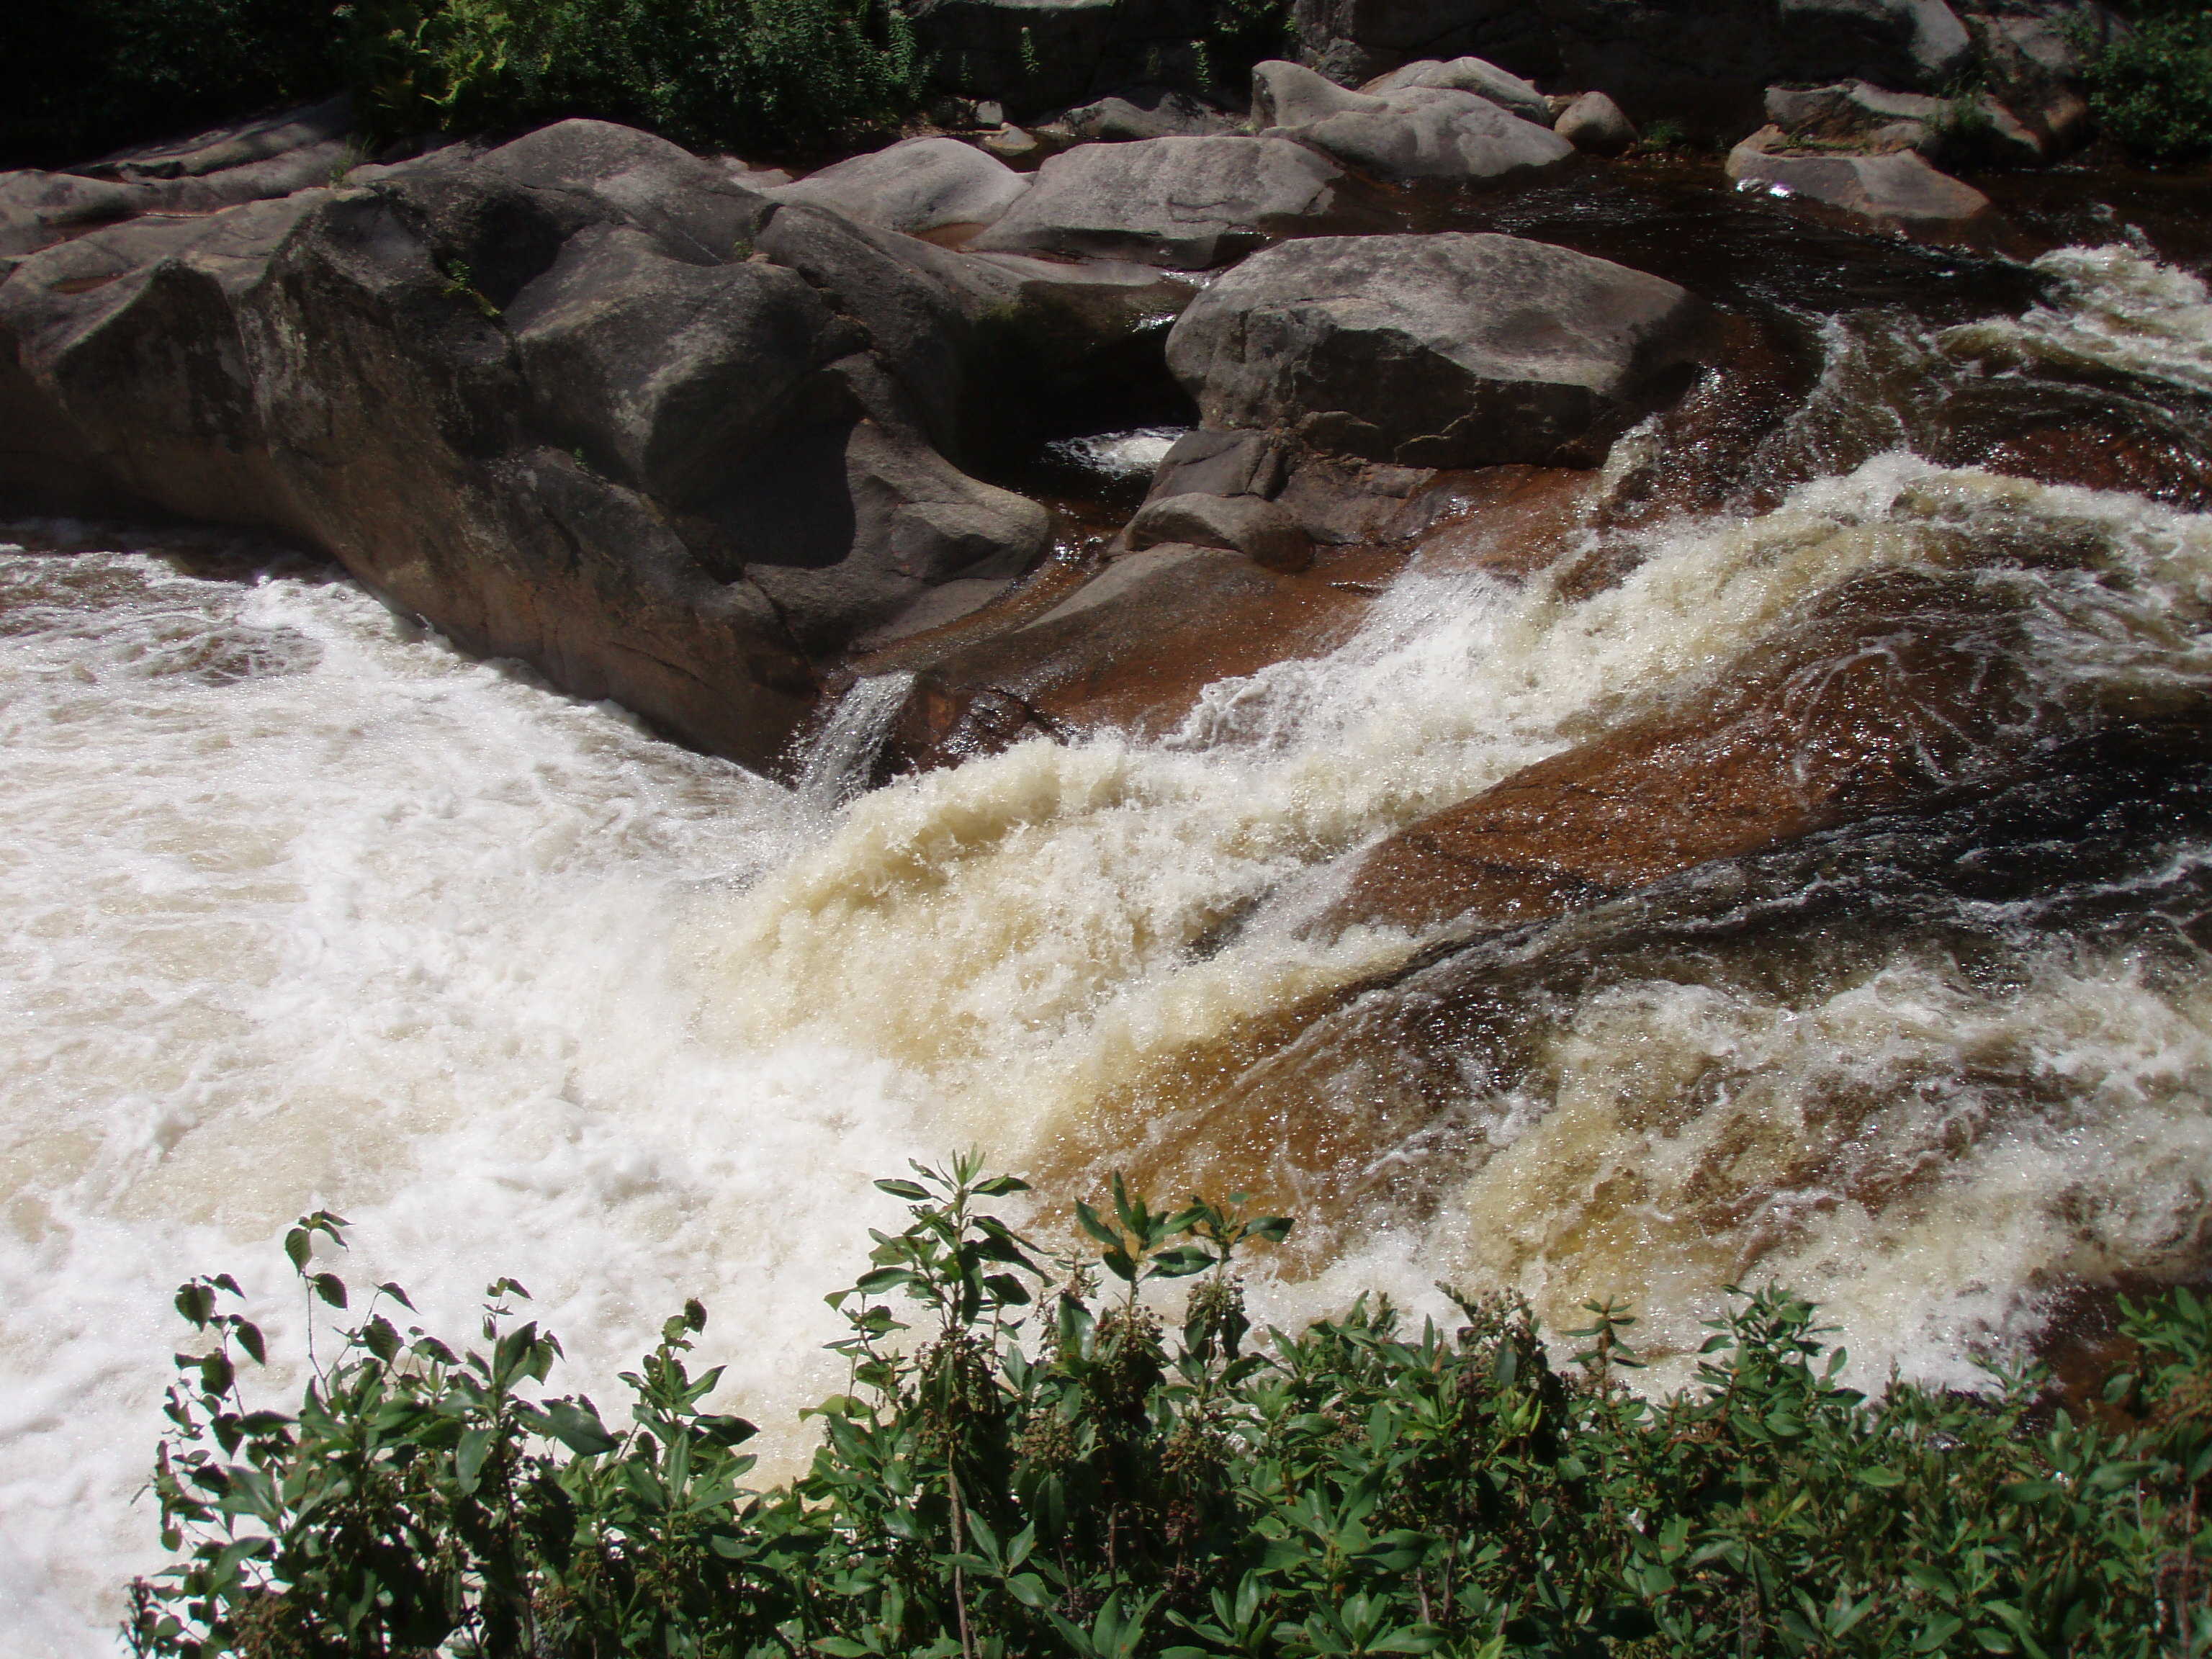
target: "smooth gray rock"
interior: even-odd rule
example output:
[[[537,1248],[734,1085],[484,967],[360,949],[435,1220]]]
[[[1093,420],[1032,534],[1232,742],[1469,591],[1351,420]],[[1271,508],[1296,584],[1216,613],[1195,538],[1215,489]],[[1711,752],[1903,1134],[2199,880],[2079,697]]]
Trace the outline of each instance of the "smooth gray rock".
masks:
[[[702,494],[726,453],[757,445],[773,429],[781,403],[809,373],[843,354],[830,310],[815,289],[793,271],[750,262],[706,266],[672,258],[655,240],[631,228],[592,225],[569,239],[550,270],[524,288],[503,317],[519,350],[523,376],[556,439],[581,447],[591,465],[629,487],[682,505]]]
[[[1229,548],[1243,552],[1266,568],[1293,574],[1311,566],[1313,541],[1291,514],[1275,503],[1251,495],[1223,495],[1208,493],[1188,493],[1151,500],[1142,507],[1124,532],[1125,545],[1133,552],[1166,542]]]
[[[779,207],[757,240],[760,256],[800,273],[838,313],[860,323],[876,358],[901,389],[910,414],[936,444],[951,453],[961,446],[961,414],[970,385],[970,313],[957,290],[957,257],[920,240],[850,219],[820,207],[801,204]]]
[[[793,635],[809,650],[829,652],[906,612],[933,586],[946,580],[1018,576],[1045,550],[1050,534],[1050,514],[1032,501],[966,477],[924,443],[866,418],[848,427],[827,426],[774,447],[753,462],[753,470],[777,469],[780,477],[763,477],[732,512],[732,529],[741,544],[763,556],[746,563],[746,576],[774,600]]]
[[[1486,182],[1554,166],[1572,157],[1574,147],[1544,126],[1516,117],[1485,96],[1454,89],[1413,86],[1376,96],[1345,91],[1300,65],[1274,61],[1255,68],[1254,118],[1268,124],[1269,136],[1289,137],[1322,149],[1376,176],[1395,180],[1422,179]]]
[[[975,146],[951,137],[932,136],[906,140],[876,152],[835,164],[791,184],[769,188],[765,193],[778,201],[823,206],[886,229],[915,234],[956,225],[987,225],[995,222],[1030,188],[1030,179]]]
[[[1635,143],[1638,134],[1635,126],[1611,98],[1602,92],[1592,91],[1582,94],[1559,114],[1553,131],[1579,150],[1608,157],[1622,155]]]
[[[1311,228],[1334,210],[1343,173],[1334,162],[1295,143],[1269,137],[1164,137],[1123,143],[1084,145],[1045,161],[1032,188],[995,225],[969,243],[974,249],[1120,258],[1174,269],[1202,270],[1232,262],[1277,236]]]
[[[1132,142],[1165,137],[1213,135],[1235,131],[1241,123],[1183,92],[1158,88],[1134,88],[1062,112],[1054,120],[1078,142]]]
[[[202,177],[345,139],[353,126],[350,97],[341,94],[313,105],[296,107],[246,122],[228,125],[179,140],[160,142],[118,151],[80,169],[88,176],[134,182]]]
[[[1791,153],[1787,135],[1770,125],[1732,149],[1726,163],[1726,173],[1742,188],[1760,188],[1778,196],[1802,198],[1913,234],[1940,237],[1960,233],[1990,212],[1991,204],[1982,191],[1933,167],[1917,152],[1903,149],[1881,154]]]
[[[1525,120],[1547,127],[1552,125],[1549,103],[1533,83],[1479,58],[1466,56],[1445,61],[1430,59],[1410,64],[1371,81],[1359,89],[1375,97],[1413,88],[1442,88],[1474,93]]]
[[[1226,496],[1247,495],[1271,498],[1281,489],[1286,474],[1283,445],[1265,433],[1197,428],[1179,437],[1159,464],[1148,491],[1148,501],[1194,493]]]
[[[710,264],[743,256],[772,207],[764,196],[738,183],[726,170],[659,137],[611,123],[578,118],[556,123],[476,157],[440,165],[436,157],[425,158],[433,173],[478,169],[539,193],[563,200],[580,222],[613,217],[654,236],[673,256]]]
[[[1360,84],[1413,60],[1435,61],[1474,53],[1523,76],[1536,75],[1555,55],[1543,6],[1526,0],[1296,0],[1292,18],[1303,60],[1338,82]]]
[[[153,209],[155,198],[144,186],[71,174],[27,170],[0,173],[0,255],[26,254],[50,246],[70,234],[114,222]]]
[[[1185,313],[1168,340],[1169,365],[1197,401],[1208,427],[1284,431],[1306,449],[1414,466],[1478,466],[1505,462],[1593,464],[1659,389],[1659,372],[1692,357],[1704,312],[1699,301],[1672,283],[1561,248],[1504,236],[1454,234],[1309,240],[1272,247],[1219,279]]]
[[[1341,113],[1376,113],[1391,107],[1383,98],[1342,88],[1306,66],[1284,60],[1269,60],[1255,64],[1252,72],[1252,124],[1255,129],[1306,127]]]
[[[1476,94],[1445,89],[1414,88],[1390,94],[1382,112],[1346,112],[1289,132],[1372,174],[1392,180],[1425,179],[1487,183],[1547,169],[1572,159],[1575,146],[1547,128],[1521,119]]]

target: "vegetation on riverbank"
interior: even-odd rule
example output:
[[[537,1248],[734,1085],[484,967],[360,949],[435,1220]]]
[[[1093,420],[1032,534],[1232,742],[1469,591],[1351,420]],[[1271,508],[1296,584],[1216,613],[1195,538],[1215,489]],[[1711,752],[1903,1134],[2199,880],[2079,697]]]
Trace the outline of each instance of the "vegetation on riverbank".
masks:
[[[1417,1330],[1375,1303],[1294,1334],[1250,1328],[1236,1270],[1251,1244],[1281,1238],[1290,1223],[1200,1202],[1167,1214],[1120,1189],[1103,1215],[1078,1206],[1090,1256],[1053,1261],[985,1207],[1023,1188],[968,1159],[878,1185],[909,1204],[903,1231],[878,1235],[871,1270],[833,1300],[848,1322],[849,1389],[816,1408],[823,1433],[810,1473],[785,1488],[749,1490],[748,1423],[704,1408],[720,1371],[692,1370],[706,1315],[690,1304],[633,1373],[626,1415],[544,1392],[559,1345],[513,1311],[526,1293],[510,1279],[491,1286],[479,1346],[459,1351],[410,1327],[404,1291],[380,1286],[289,1415],[248,1401],[239,1367],[264,1356],[228,1276],[192,1280],[177,1303],[202,1340],[180,1364],[154,1485],[175,1568],[134,1588],[133,1649],[155,1656],[787,1656],[1113,1659],[1327,1655],[2165,1655],[2204,1650],[2212,1530],[2212,1310],[2185,1294],[2126,1314],[2140,1361],[2110,1383],[2111,1425],[2037,1418],[2033,1373],[1977,1400],[1895,1384],[1875,1401],[1844,1388],[1813,1308],[1778,1290],[1752,1294],[1714,1328],[1693,1390],[1652,1402],[1622,1389],[1632,1320],[1598,1306],[1570,1365],[1553,1364],[1525,1308],[1510,1297],[1454,1298],[1464,1321]],[[286,1242],[307,1296],[343,1309],[354,1293],[313,1258],[343,1240],[339,1218],[315,1215]],[[1139,1287],[1191,1280],[1179,1323]]]
[[[2156,161],[2187,161],[2212,155],[2212,4],[2206,0],[2136,0],[2127,8],[2133,27],[2113,40],[2091,64],[2088,78],[2090,101],[2100,130],[2134,155]]]
[[[0,164],[58,164],[285,102],[349,90],[372,143],[436,130],[495,132],[580,113],[642,126],[697,148],[822,143],[904,113],[920,102],[925,74],[903,8],[893,0],[89,0],[76,8],[20,6],[0,27],[0,60],[15,66],[0,112]]]

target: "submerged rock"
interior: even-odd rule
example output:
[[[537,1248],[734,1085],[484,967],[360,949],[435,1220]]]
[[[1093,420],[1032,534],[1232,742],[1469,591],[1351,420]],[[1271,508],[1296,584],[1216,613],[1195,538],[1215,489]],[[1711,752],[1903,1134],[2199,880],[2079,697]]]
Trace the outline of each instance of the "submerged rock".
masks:
[[[1308,240],[1267,250],[1216,282],[1183,315],[1169,338],[1169,364],[1197,400],[1209,427],[1285,430],[1306,448],[1416,466],[1475,466],[1503,462],[1596,461],[1613,436],[1643,412],[1664,370],[1691,358],[1704,307],[1674,283],[1555,246],[1497,235],[1456,234]]]

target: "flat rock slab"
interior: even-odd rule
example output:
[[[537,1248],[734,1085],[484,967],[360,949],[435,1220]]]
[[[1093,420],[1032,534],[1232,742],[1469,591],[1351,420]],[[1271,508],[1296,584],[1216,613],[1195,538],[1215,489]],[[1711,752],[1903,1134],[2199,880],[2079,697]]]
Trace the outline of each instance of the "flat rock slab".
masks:
[[[770,187],[764,193],[778,201],[820,205],[886,229],[915,234],[957,225],[988,225],[994,222],[1030,188],[1030,179],[977,147],[949,137],[915,137],[826,167],[794,183]]]
[[[1128,143],[1082,145],[1044,162],[1030,191],[970,245],[974,249],[1127,259],[1172,269],[1202,270],[1234,262],[1277,237],[1318,228],[1336,208],[1344,171],[1328,159],[1285,138],[1225,137],[1170,137]]]
[[[1168,366],[1197,400],[1209,428],[1287,429],[1306,449],[1411,466],[1468,467],[1503,463],[1595,464],[1615,435],[1643,412],[1662,372],[1694,356],[1705,309],[1690,293],[1665,280],[1556,246],[1496,234],[1450,234],[1314,239],[1270,248],[1217,281],[1187,311],[1169,336]]]
[[[892,744],[901,767],[949,764],[1038,733],[1059,737],[1109,729],[1156,735],[1172,730],[1188,714],[1206,685],[1285,659],[1321,654],[1354,630],[1400,559],[1368,550],[1323,550],[1310,570],[1292,574],[1265,568],[1239,551],[1164,543],[1124,556],[1042,616],[1004,634],[963,645],[926,667]]]
[[[1918,155],[1908,149],[1883,154],[1846,154],[1790,151],[1780,129],[1769,127],[1735,147],[1726,161],[1727,175],[1744,187],[1763,188],[1780,196],[1800,198],[1913,234],[1942,235],[1959,233],[1990,213],[1990,200],[1977,189],[1935,168]]]
[[[1656,714],[1526,768],[1474,798],[1416,822],[1365,854],[1326,927],[1357,921],[1422,928],[1456,916],[1497,927],[1556,915],[1716,860],[1762,850],[1798,836],[1922,799],[1965,780],[2003,777],[2027,750],[2016,737],[2042,720],[2033,689],[2013,657],[2018,622],[1975,592],[1971,576],[1877,572],[1832,593],[1802,629],[1750,653],[1696,706]]]
[[[1170,89],[1142,87],[1065,111],[1052,123],[1079,142],[1133,142],[1164,137],[1224,135],[1236,131],[1239,121],[1184,93]]]

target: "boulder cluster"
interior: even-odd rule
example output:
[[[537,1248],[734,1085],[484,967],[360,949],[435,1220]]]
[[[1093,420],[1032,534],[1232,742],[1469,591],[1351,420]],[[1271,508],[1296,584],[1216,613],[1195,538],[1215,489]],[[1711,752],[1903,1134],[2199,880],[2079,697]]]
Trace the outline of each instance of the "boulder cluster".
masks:
[[[1198,416],[1109,549],[1127,567],[1053,605],[1008,611],[1020,648],[1172,654],[1171,633],[1214,613],[1161,595],[1204,589],[1283,649],[1282,577],[1372,532],[1436,469],[1595,466],[1628,425],[1679,395],[1712,335],[1708,307],[1674,283],[1550,244],[1498,234],[1414,230],[1420,191],[1509,191],[1622,155],[1668,99],[1703,109],[1748,76],[1767,123],[1729,157],[1732,177],[1924,234],[1945,234],[1984,212],[1979,193],[1934,169],[1973,132],[2021,157],[2052,154],[2080,125],[2059,14],[2039,0],[1964,17],[1936,0],[1749,0],[1687,11],[1644,0],[1502,4],[1307,0],[1297,15],[1307,63],[1261,63],[1246,110],[1136,83],[1019,129],[970,100],[964,135],[933,131],[797,178],[600,122],[570,119],[500,144],[453,140],[364,162],[335,103],[61,172],[0,173],[0,490],[19,509],[162,513],[273,530],[329,553],[366,585],[476,652],[523,659],[571,693],[616,699],[691,744],[768,766],[853,653],[943,629],[1037,568],[1054,533],[1046,507],[980,476],[1072,406],[1144,389]],[[1080,31],[1120,28],[1140,8],[939,0],[921,17],[976,61],[1012,50],[1074,64]],[[2011,65],[1969,121],[1934,91],[1968,60]]]

